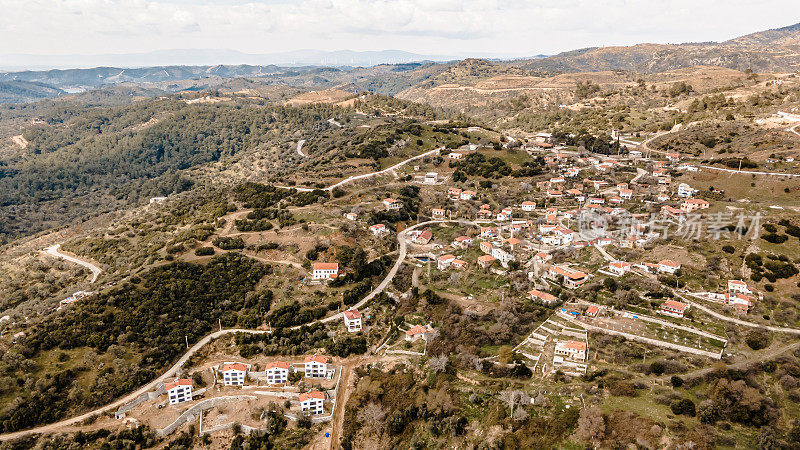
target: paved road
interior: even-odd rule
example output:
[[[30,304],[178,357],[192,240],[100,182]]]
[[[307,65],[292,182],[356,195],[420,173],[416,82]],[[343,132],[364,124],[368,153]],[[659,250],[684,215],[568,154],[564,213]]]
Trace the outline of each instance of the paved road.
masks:
[[[685,302],[690,304],[694,307],[718,319],[746,326],[765,329],[771,331],[788,333],[800,335],[800,329],[785,327],[781,327],[759,324],[724,315],[715,311],[696,301],[690,299],[680,293],[673,290],[674,294],[680,298]]]
[[[57,258],[63,259],[80,265],[89,269],[92,273],[90,283],[94,283],[98,277],[102,272],[100,268],[93,264],[89,262],[81,260],[77,258],[64,254],[59,251],[61,244],[57,244],[50,247],[46,248],[43,252],[48,255]]]
[[[798,124],[791,127],[786,130],[786,131],[790,132],[800,137],[800,132],[797,131],[798,126],[800,126],[800,124]]]
[[[306,157],[309,155],[307,155],[302,152],[302,148],[306,141],[307,140],[303,139],[298,141],[296,149],[297,153],[302,157]]]
[[[198,341],[171,367],[159,377],[135,391],[107,405],[80,415],[54,423],[30,429],[0,435],[0,441],[12,440],[32,434],[56,432],[65,427],[77,424],[92,417],[114,410],[131,401],[143,393],[153,390],[160,383],[171,379],[180,367],[193,355],[212,340],[228,334],[242,332],[242,333],[259,334],[269,333],[269,330],[252,330],[236,328],[234,329],[225,329],[211,333]],[[359,309],[386,289],[397,273],[407,255],[407,233],[417,228],[432,224],[449,222],[475,226],[473,222],[458,220],[438,220],[423,222],[412,226],[397,234],[400,247],[398,259],[382,282],[362,300],[352,307]],[[342,319],[344,311],[335,315],[314,321],[306,325],[317,323],[325,323]],[[304,325],[291,328],[298,329]]]
[[[102,414],[106,412],[110,412],[131,401],[140,395],[144,393],[155,389],[158,384],[166,381],[172,378],[176,372],[188,359],[209,342],[224,335],[238,332],[254,334],[260,334],[268,332],[261,330],[233,329],[226,329],[209,334],[204,337],[193,346],[171,367],[163,374],[156,379],[147,384],[130,394],[98,409],[67,419],[54,423],[30,429],[0,435],[0,441],[7,441],[33,434],[57,432],[62,428],[77,424],[92,417]]]
[[[443,147],[438,148],[404,160],[388,168],[378,171],[356,176],[352,176],[335,184],[334,184],[321,189],[325,191],[330,191],[337,187],[359,180],[368,178],[379,175],[385,174],[391,172],[400,167],[411,162],[437,153],[443,149]],[[315,190],[315,188],[309,188],[289,186],[275,186],[279,188],[290,189],[294,189],[301,192],[309,192]]]

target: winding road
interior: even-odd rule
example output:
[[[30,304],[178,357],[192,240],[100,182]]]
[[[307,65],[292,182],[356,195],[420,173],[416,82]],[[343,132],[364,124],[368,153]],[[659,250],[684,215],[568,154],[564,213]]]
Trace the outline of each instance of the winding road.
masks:
[[[435,149],[407,159],[400,162],[392,166],[382,170],[365,174],[355,176],[351,176],[346,179],[334,184],[321,189],[324,191],[330,191],[336,188],[355,181],[389,173],[410,162],[435,154],[441,151],[444,147],[440,147]],[[288,186],[275,186],[284,189],[294,189],[301,192],[310,192],[316,190],[315,188],[308,188]]]
[[[94,283],[102,271],[99,267],[89,262],[64,254],[59,251],[61,244],[57,244],[43,250],[43,254],[57,258],[66,260],[77,264],[87,268],[92,272],[90,283]]]
[[[225,335],[239,333],[262,334],[272,332],[268,330],[254,330],[238,328],[231,328],[213,332],[200,339],[167,370],[162,375],[131,393],[107,405],[71,418],[50,424],[10,433],[0,434],[0,441],[13,440],[33,434],[53,433],[74,425],[101,414],[112,411],[133,400],[144,393],[155,389],[157,385],[172,378],[188,359],[196,353],[204,346],[213,340]],[[407,255],[407,233],[417,228],[438,223],[458,223],[463,225],[476,226],[474,222],[462,220],[432,220],[413,225],[398,233],[399,252],[397,260],[380,284],[371,292],[351,308],[361,308],[386,289],[396,275]],[[292,329],[298,329],[303,326],[318,323],[326,323],[342,319],[344,311],[337,314],[305,324],[292,327]],[[82,265],[89,264],[71,257],[58,253],[58,245],[46,249],[55,251],[60,257],[71,258],[70,261],[78,262]]]

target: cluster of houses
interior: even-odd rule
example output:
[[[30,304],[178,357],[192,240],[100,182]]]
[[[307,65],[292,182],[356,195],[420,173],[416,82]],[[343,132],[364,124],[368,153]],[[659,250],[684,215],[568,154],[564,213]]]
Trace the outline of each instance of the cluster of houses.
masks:
[[[305,357],[304,362],[294,364],[283,361],[274,361],[267,364],[263,372],[256,373],[251,371],[251,365],[240,362],[224,362],[215,371],[219,381],[225,386],[239,387],[244,386],[249,378],[256,377],[271,386],[284,386],[289,384],[289,375],[296,371],[302,371],[306,379],[325,379],[329,380],[333,377],[334,369],[328,357],[316,354]],[[187,378],[177,378],[164,386],[170,406],[193,400],[193,381]],[[325,396],[324,392],[313,390],[300,394],[299,399],[301,411],[314,415],[323,413]]]

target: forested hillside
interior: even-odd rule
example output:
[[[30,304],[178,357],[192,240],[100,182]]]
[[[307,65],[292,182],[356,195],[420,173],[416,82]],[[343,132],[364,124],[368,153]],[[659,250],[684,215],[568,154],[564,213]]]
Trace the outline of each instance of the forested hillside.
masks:
[[[19,235],[34,233],[63,221],[141,201],[149,197],[166,195],[188,189],[195,182],[181,175],[181,171],[259,147],[281,137],[284,133],[300,128],[308,129],[330,116],[331,106],[290,107],[286,106],[264,106],[243,102],[232,107],[208,104],[190,105],[174,100],[151,100],[122,107],[102,108],[86,108],[73,105],[56,108],[41,117],[45,124],[27,127],[23,135],[28,142],[26,156],[16,160],[0,160],[0,207],[4,212],[0,225],[0,240]]]

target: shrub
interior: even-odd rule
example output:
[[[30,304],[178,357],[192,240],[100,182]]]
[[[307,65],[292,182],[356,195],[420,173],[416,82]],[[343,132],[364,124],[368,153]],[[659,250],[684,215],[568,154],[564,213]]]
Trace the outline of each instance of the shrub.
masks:
[[[761,330],[751,330],[748,334],[745,340],[746,344],[753,350],[759,350],[765,348],[769,346],[771,342],[771,338],[768,332]]]
[[[200,247],[195,250],[195,254],[198,256],[207,256],[214,255],[215,251],[212,247]]]
[[[680,400],[677,400],[671,403],[670,408],[674,414],[679,415],[687,415],[693,417],[696,415],[696,410],[694,402],[689,399],[685,398]]]
[[[735,252],[735,248],[733,246],[729,245],[725,245],[722,247],[722,251],[726,253],[732,254]]]

